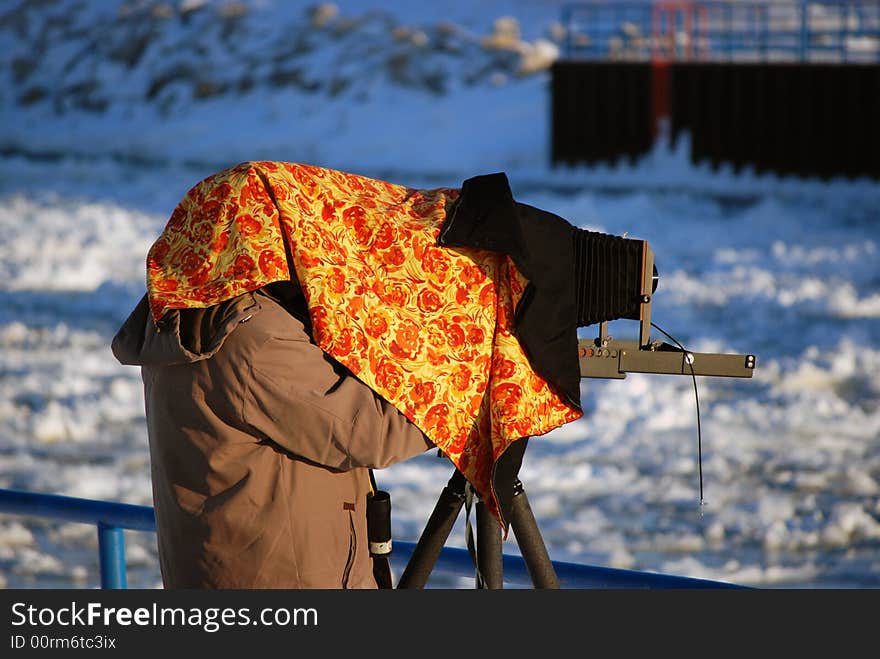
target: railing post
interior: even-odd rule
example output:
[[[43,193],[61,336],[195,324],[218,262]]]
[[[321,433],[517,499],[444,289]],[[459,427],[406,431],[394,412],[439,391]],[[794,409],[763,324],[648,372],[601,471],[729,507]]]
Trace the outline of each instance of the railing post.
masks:
[[[127,589],[123,528],[111,526],[99,521],[97,525],[98,532],[101,589]]]

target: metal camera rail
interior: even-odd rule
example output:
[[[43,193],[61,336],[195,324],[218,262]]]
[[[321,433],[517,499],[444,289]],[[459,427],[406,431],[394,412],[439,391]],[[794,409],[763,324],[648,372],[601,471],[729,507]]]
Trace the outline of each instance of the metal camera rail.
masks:
[[[756,355],[746,354],[701,353],[685,351],[664,342],[655,342],[646,347],[640,347],[637,341],[617,341],[610,338],[602,343],[597,340],[579,340],[579,360],[581,377],[590,378],[624,379],[627,373],[641,373],[722,377],[751,377],[756,365]]]

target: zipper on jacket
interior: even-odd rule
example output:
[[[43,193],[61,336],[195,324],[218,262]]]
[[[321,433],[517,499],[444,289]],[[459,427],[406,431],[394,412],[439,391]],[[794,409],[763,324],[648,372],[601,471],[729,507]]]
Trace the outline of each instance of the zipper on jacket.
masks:
[[[354,504],[346,502],[342,506],[349,512],[350,532],[350,541],[348,558],[344,569],[342,581],[342,588],[347,589],[349,585],[350,574],[355,561],[357,545],[357,536],[353,513],[354,509]]]

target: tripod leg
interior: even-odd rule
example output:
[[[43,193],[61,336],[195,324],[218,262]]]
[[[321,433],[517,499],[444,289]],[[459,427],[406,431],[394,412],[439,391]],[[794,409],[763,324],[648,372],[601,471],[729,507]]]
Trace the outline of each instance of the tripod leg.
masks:
[[[398,585],[398,589],[416,589],[424,587],[442,549],[464,504],[466,479],[457,469],[441,494],[400,579]]]
[[[482,587],[488,589],[503,589],[502,550],[502,540],[501,527],[496,518],[481,500],[476,506],[477,534],[477,562],[480,575],[482,579]]]
[[[559,581],[545,545],[521,482],[517,480],[514,487],[514,494],[510,502],[509,509],[505,514],[516,537],[517,542],[535,588],[554,589],[559,589]]]
[[[558,579],[518,475],[527,445],[528,438],[522,438],[510,446],[504,454],[497,460],[493,476],[494,483],[502,516],[513,530],[522,555],[535,588],[559,589]]]

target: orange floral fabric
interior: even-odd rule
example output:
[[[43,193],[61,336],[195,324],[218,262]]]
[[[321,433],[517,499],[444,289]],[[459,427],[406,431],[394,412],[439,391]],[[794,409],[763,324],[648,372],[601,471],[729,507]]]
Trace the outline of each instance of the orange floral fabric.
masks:
[[[541,435],[580,416],[582,411],[568,407],[532,369],[513,332],[513,313],[527,283],[507,256],[485,250],[437,247],[437,238],[458,189],[419,190],[344,172],[287,162],[247,162],[215,174],[193,187],[177,207],[147,257],[147,283],[151,312],[157,322],[169,309],[209,306],[276,281],[290,279],[290,264],[306,295],[316,344],[409,418],[447,455],[498,517],[497,501],[490,483],[495,460],[518,438]],[[289,244],[292,263],[288,264],[284,240]]]

